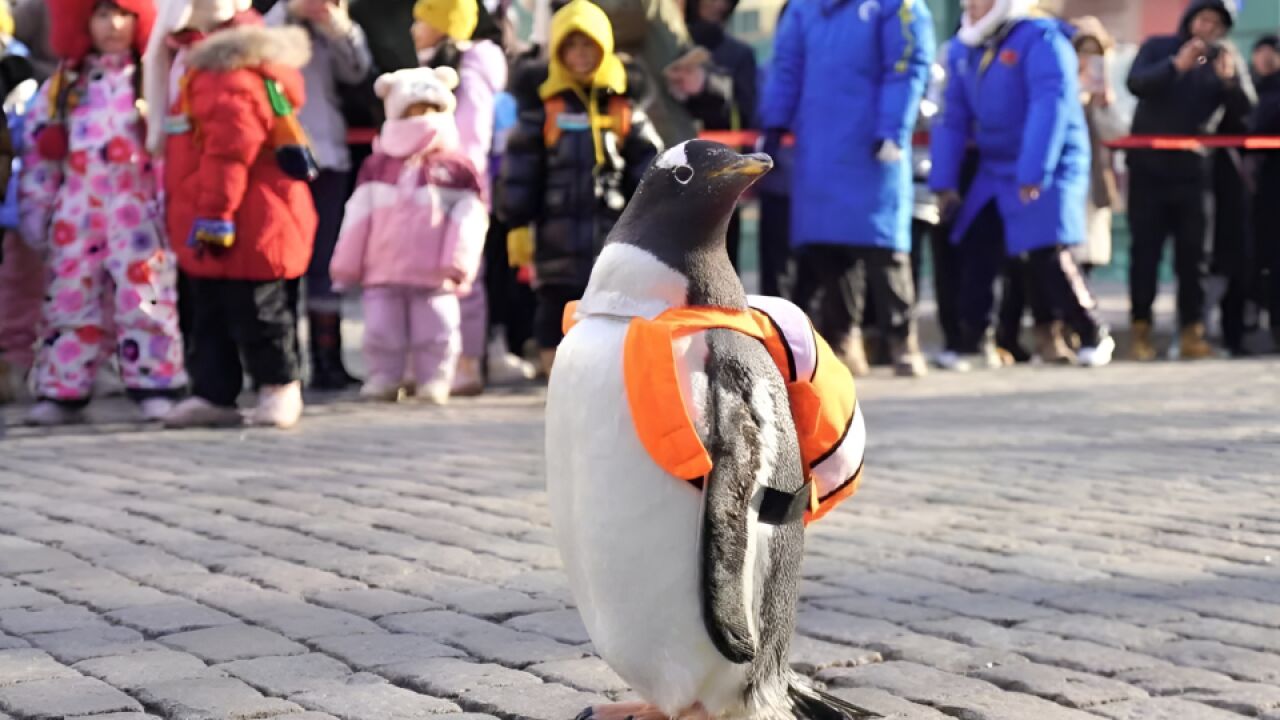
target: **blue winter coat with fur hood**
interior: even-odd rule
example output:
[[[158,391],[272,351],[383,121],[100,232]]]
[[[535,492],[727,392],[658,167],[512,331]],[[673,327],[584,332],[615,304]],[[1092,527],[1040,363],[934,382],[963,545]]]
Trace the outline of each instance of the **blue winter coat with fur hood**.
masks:
[[[951,43],[947,59],[948,77],[942,120],[933,127],[931,187],[934,191],[958,190],[961,166],[968,143],[975,143],[979,157],[979,170],[956,219],[952,242],[959,242],[981,210],[994,201],[1004,222],[1006,250],[1011,257],[1048,246],[1077,244],[1085,240],[1085,212],[1090,176],[1090,143],[1078,86],[1078,62],[1073,48],[1058,20],[1022,18],[1011,20],[982,45],[972,48],[958,41]],[[1040,186],[1040,198],[1025,204],[1019,198],[1020,187]]]

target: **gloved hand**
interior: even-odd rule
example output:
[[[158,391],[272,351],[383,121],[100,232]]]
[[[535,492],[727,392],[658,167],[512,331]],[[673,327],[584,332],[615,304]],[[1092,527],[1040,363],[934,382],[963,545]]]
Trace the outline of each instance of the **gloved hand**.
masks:
[[[525,226],[510,230],[507,236],[508,263],[510,267],[520,268],[533,262],[534,248],[534,241],[531,227]]]
[[[235,242],[235,226],[233,221],[213,219],[197,219],[188,240],[188,245],[194,248],[204,246],[220,249],[230,248]]]
[[[782,146],[783,139],[786,131],[780,128],[771,128],[764,131],[761,144],[760,151],[768,155],[772,158],[776,159]]]
[[[880,140],[875,147],[875,155],[877,160],[884,164],[891,164],[899,162],[902,158],[903,154],[902,148],[898,144],[891,140]]]

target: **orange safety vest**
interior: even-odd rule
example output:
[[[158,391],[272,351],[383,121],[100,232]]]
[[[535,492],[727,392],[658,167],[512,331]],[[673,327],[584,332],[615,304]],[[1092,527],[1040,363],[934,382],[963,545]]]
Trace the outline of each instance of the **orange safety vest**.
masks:
[[[713,461],[699,437],[682,395],[673,346],[675,339],[711,329],[732,329],[760,340],[784,377],[810,491],[804,518],[806,524],[818,520],[856,492],[861,477],[865,434],[852,376],[798,307],[782,299],[752,296],[748,312],[706,307],[673,308],[650,320],[637,316],[630,321],[624,344],[624,381],[637,435],[653,460],[669,474],[700,485],[712,469]],[[566,334],[576,322],[577,302],[566,307],[562,322]]]

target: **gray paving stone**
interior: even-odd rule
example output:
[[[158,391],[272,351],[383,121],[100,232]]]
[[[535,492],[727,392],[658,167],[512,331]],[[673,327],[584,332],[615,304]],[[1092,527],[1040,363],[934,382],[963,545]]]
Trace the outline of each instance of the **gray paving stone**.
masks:
[[[857,706],[878,713],[888,720],[950,720],[948,716],[926,706],[909,702],[882,690],[871,688],[837,688],[830,691],[833,695]]]
[[[1030,694],[1072,708],[1087,709],[1102,704],[1141,699],[1148,697],[1145,691],[1124,683],[1096,676],[1044,665],[1023,663],[976,671],[973,675],[1008,691]]]
[[[520,668],[540,662],[575,659],[585,656],[582,650],[530,633],[521,632],[499,625],[449,611],[430,612],[391,616],[382,620],[380,624],[394,631],[427,635],[440,642],[461,648],[474,657],[483,660]]]
[[[879,652],[872,650],[831,643],[797,633],[793,638],[791,644],[791,665],[799,672],[811,675],[830,667],[849,667],[877,662],[881,662],[883,658]]]
[[[41,608],[61,604],[60,600],[55,596],[40,592],[32,588],[19,586],[0,587],[0,610]]]
[[[1236,681],[1225,675],[1205,669],[1173,666],[1125,671],[1117,674],[1116,679],[1141,688],[1154,696],[1167,696],[1214,689],[1234,684]]]
[[[393,681],[432,696],[456,699],[478,689],[515,687],[541,684],[541,680],[532,674],[491,663],[480,663],[453,658],[435,658],[426,660],[383,667],[378,672]]]
[[[1127,670],[1164,665],[1164,661],[1142,654],[1111,648],[1087,641],[1067,640],[1041,633],[1005,628],[975,619],[957,619],[944,621],[931,621],[911,624],[914,629],[965,644],[1008,650],[1023,655],[1032,661],[1087,672],[1095,671],[1106,676]]]
[[[76,677],[28,682],[0,689],[0,708],[20,718],[60,720],[66,717],[108,713],[123,711],[142,711],[142,707],[137,701],[114,688],[96,679],[83,677]]]
[[[1066,638],[1087,640],[1111,647],[1129,650],[1141,650],[1177,639],[1173,633],[1154,628],[1140,626],[1116,620],[1075,614],[1036,619],[1018,624],[1018,629],[1043,632]]]
[[[427,696],[390,684],[375,681],[369,676],[359,676],[348,683],[334,684],[325,688],[295,695],[292,699],[306,708],[331,714],[343,720],[419,720],[462,711],[457,704],[450,701]]]
[[[30,647],[30,643],[20,638],[0,634],[0,650],[22,649]]]
[[[379,634],[362,634],[315,638],[310,642],[314,647],[336,657],[358,669],[373,671],[385,666],[401,664],[442,657],[464,657],[465,653],[455,648],[436,642],[425,636],[420,635],[383,633]]]
[[[100,679],[115,687],[130,691],[148,684],[177,680],[222,677],[221,672],[210,668],[195,656],[184,653],[165,650],[143,652],[131,655],[102,657],[75,663],[74,668],[80,672]]]
[[[251,603],[234,608],[234,613],[295,640],[305,640],[317,637],[361,633],[381,633],[386,632],[371,621],[350,613],[316,606],[292,599],[284,602],[268,601],[260,604]]]
[[[1280,628],[1280,604],[1264,602],[1248,598],[1219,595],[1209,595],[1175,599],[1173,604],[1195,611],[1202,615],[1275,628]]]
[[[159,638],[160,643],[192,654],[210,663],[222,663],[237,660],[271,656],[305,654],[308,648],[269,630],[245,625],[236,625],[186,632]]]
[[[1251,717],[1262,715],[1270,711],[1280,709],[1280,686],[1249,683],[1237,683],[1212,690],[1204,690],[1187,693],[1181,697],[1187,700],[1204,704]]]
[[[84,563],[69,553],[12,537],[0,538],[0,575],[18,575],[24,573],[38,572],[74,566],[84,565]]]
[[[327,591],[358,589],[363,587],[360,583],[326,571],[318,570],[294,563],[269,557],[259,557],[231,558],[213,566],[216,571],[236,577],[246,578],[288,593],[303,594]]]
[[[77,717],[76,720],[164,720],[156,716],[144,713],[128,712],[111,713]],[[289,720],[296,720],[292,716]]]
[[[164,649],[157,645],[146,641],[139,633],[130,629],[116,626],[95,626],[53,633],[45,633],[29,636],[28,640],[35,646],[46,651],[61,662],[71,664],[84,660],[111,655],[122,655]]]
[[[78,674],[55,660],[43,651],[31,649],[0,650],[0,687],[33,681],[77,677]]]
[[[254,720],[297,712],[303,709],[297,704],[273,698],[265,698],[243,682],[229,678],[179,680],[157,683],[140,688],[136,694],[143,703],[166,718],[174,720]]]
[[[57,632],[92,627],[107,627],[108,623],[87,609],[73,605],[65,604],[36,609],[14,609],[0,612],[0,628],[12,634],[23,636],[39,633]]]
[[[1173,642],[1151,649],[1153,653],[1176,664],[1213,670],[1243,680],[1266,683],[1280,681],[1280,656],[1233,647],[1210,641],[1188,641]]]
[[[237,619],[218,611],[187,600],[168,604],[140,606],[117,610],[109,613],[105,616],[114,622],[128,626],[152,636],[170,634],[206,628],[238,624]]]
[[[1004,649],[974,647],[931,636],[910,633],[871,643],[871,647],[878,651],[884,659],[906,661],[929,666],[948,672],[968,674],[980,669],[1027,663],[1027,659],[1021,655]]]
[[[1161,624],[1159,628],[1183,637],[1210,640],[1272,654],[1280,654],[1280,629],[1264,628],[1248,624],[1210,618],[1197,619]]]
[[[348,612],[369,619],[375,619],[389,615],[443,609],[440,605],[432,601],[384,589],[359,588],[354,589],[317,592],[308,595],[310,601],[320,605]]]
[[[54,593],[68,601],[87,606],[98,612],[107,612],[123,608],[172,602],[175,598],[153,588],[143,586],[115,572],[90,566],[78,566],[46,572],[22,576],[23,581],[48,592]]]
[[[629,688],[608,665],[597,657],[537,664],[528,668],[528,672],[538,676],[549,682],[556,683],[587,692],[610,696],[627,691]]]
[[[559,684],[545,683],[537,685],[498,688],[490,687],[477,688],[460,701],[470,710],[506,717],[519,717],[534,720],[562,720],[575,717],[587,707],[610,702],[609,698],[597,694],[582,692]]]
[[[581,644],[591,642],[577,609],[537,613],[516,617],[504,623],[509,628],[539,634],[567,644]]]
[[[265,694],[276,696],[288,696],[309,691],[323,689],[345,680],[354,674],[350,667],[319,652],[304,655],[288,656],[277,656],[231,662],[216,666],[221,670],[247,683]]]
[[[984,681],[941,671],[914,663],[900,662],[887,662],[848,668],[831,668],[818,673],[818,680],[834,687],[877,688],[910,701],[935,706],[945,704],[959,698],[993,694],[1001,692],[997,687]]]
[[[1094,708],[1093,712],[1111,720],[1205,720],[1239,720],[1240,715],[1219,710],[1205,705],[1176,698],[1166,698],[1162,697],[1118,703]]]
[[[985,593],[956,592],[930,597],[924,600],[922,604],[952,611],[959,614],[1002,624],[1023,622],[1031,619],[1060,616],[1061,612],[1018,600]]]
[[[868,596],[842,594],[834,597],[819,597],[808,601],[815,607],[896,623],[931,620],[949,617],[954,614],[951,610],[906,603]]]

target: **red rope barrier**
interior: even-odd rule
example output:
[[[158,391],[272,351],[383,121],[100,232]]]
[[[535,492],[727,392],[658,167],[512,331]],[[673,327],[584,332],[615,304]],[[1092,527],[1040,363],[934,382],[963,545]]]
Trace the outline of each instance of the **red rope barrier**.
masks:
[[[1250,150],[1280,150],[1280,136],[1146,136],[1132,135],[1111,141],[1105,144],[1112,149],[1141,149],[1171,151],[1190,151],[1217,148],[1232,148]],[[735,131],[705,131],[698,136],[702,139],[740,148],[754,147],[761,134],[754,130]],[[347,142],[353,145],[366,145],[371,143],[378,133],[374,128],[353,128],[348,131]],[[926,132],[913,133],[912,142],[914,147],[929,147],[930,135]],[[794,146],[794,136],[788,134],[784,139],[784,146]]]

